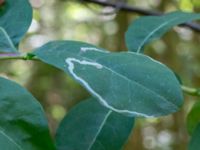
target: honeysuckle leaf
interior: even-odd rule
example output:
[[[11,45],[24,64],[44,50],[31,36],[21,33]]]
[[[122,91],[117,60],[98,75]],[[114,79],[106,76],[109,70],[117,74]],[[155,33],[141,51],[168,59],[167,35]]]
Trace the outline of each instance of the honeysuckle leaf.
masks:
[[[14,0],[16,1],[10,0],[4,0],[4,3],[0,5],[0,52],[16,52],[17,50],[16,46],[18,45],[24,35],[27,31],[29,27],[32,20],[32,8],[28,0]]]
[[[190,112],[187,117],[187,128],[189,133],[192,134],[194,130],[200,121],[200,102],[196,102],[192,108]]]
[[[200,14],[194,13],[189,13],[178,11],[176,12],[169,13],[161,16],[150,16],[140,17],[140,18],[133,21],[130,25],[127,32],[126,33],[126,44],[129,51],[136,52],[138,53],[143,52],[143,49],[145,45],[153,41],[154,40],[158,39],[162,36],[173,27],[179,24],[180,24],[194,20],[200,19]]]
[[[65,117],[62,121],[58,129],[56,136],[56,144],[58,150],[121,150],[125,142],[126,142],[133,127],[134,121],[134,117],[127,117],[112,111],[106,108],[101,105],[94,99],[90,99],[80,103],[69,111]]]
[[[200,124],[199,122],[195,129],[192,135],[189,145],[189,150],[198,150],[200,146]]]
[[[54,41],[56,42],[51,42],[37,49],[33,53],[39,59],[46,63],[54,66],[62,70],[70,75],[84,87],[106,107],[116,112],[127,115],[136,116],[153,117],[165,115],[175,112],[179,109],[183,102],[182,90],[181,92],[180,85],[172,71],[164,65],[157,61],[147,56],[141,54],[129,52],[112,53],[102,49],[86,43],[71,41]]]
[[[35,98],[26,90],[17,84],[13,82],[6,79],[0,77],[0,134],[0,145],[1,149],[6,150],[54,150],[55,148],[50,136],[47,121],[44,114],[43,110],[41,106]]]
[[[12,41],[5,30],[1,27],[0,28],[0,52],[17,52],[17,50],[14,45]]]

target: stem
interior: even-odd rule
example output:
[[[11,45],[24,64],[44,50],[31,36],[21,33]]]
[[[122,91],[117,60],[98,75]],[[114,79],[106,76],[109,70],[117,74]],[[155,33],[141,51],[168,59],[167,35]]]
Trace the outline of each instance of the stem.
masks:
[[[5,54],[0,54],[0,61],[3,60],[40,60],[34,57],[29,57],[29,54],[25,54],[13,53],[9,53]]]
[[[196,96],[200,96],[200,89],[189,87],[188,87],[184,85],[181,86],[182,91],[188,94],[189,95]]]

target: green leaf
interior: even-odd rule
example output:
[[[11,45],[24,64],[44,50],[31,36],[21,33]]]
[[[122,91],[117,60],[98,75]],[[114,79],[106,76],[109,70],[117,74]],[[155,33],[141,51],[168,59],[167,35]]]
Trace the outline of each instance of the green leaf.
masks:
[[[32,8],[30,5],[28,0],[15,0],[13,3],[13,0],[5,0],[5,2],[2,7],[1,5],[0,14],[0,52],[15,52],[17,51],[15,47],[16,46],[18,45],[24,35],[27,31],[29,27],[32,20]]]
[[[14,45],[13,44],[13,43],[8,35],[5,30],[1,27],[0,28],[0,52],[17,52],[17,51]]]
[[[54,146],[50,137],[48,127],[47,121],[44,115],[43,109],[36,99],[27,91],[23,88],[15,83],[8,80],[0,77],[0,134],[0,145],[3,150],[54,150]]]
[[[187,128],[190,134],[192,134],[197,125],[200,121],[200,102],[196,102],[190,112],[187,117]]]
[[[129,27],[127,32],[126,33],[126,44],[128,48],[129,51],[138,52],[136,53],[142,52],[145,45],[153,41],[154,40],[158,39],[164,34],[172,28],[172,27],[182,23],[187,22],[198,19],[200,19],[200,14],[191,13],[179,12],[174,12],[161,16],[155,16],[139,17],[141,18],[135,20]]]
[[[133,127],[134,121],[134,117],[126,117],[112,111],[106,108],[101,105],[94,99],[90,99],[82,102],[73,108],[65,117],[61,123],[58,129],[56,137],[56,144],[58,150],[120,150],[128,138],[131,131]]]
[[[173,72],[169,70],[166,66],[158,62],[147,56],[140,54],[130,52],[112,53],[89,44],[72,41],[59,41],[55,42],[51,42],[39,48],[33,52],[39,59],[46,63],[54,66],[69,74],[82,85],[106,107],[116,112],[133,116],[134,115],[148,117],[166,115],[177,111],[183,103],[183,98],[179,83],[176,78]]]
[[[191,139],[189,145],[189,150],[198,150],[200,147],[200,123],[198,123],[198,124],[194,131]]]
[[[179,73],[178,75],[175,71],[174,74],[181,85],[182,85],[182,81],[180,75],[179,77]]]

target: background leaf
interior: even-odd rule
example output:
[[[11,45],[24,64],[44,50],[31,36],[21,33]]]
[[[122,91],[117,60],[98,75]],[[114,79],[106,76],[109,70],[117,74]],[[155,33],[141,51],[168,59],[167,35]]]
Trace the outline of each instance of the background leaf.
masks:
[[[54,150],[54,146],[50,137],[46,117],[45,119],[44,113],[41,106],[34,97],[30,94],[23,88],[15,83],[8,80],[0,77],[0,134],[0,146],[5,150],[43,150],[45,149],[50,150]]]
[[[128,48],[129,51],[138,52],[142,52],[145,45],[154,40],[158,39],[170,29],[174,26],[181,24],[185,22],[188,22],[193,20],[200,19],[200,14],[191,13],[179,12],[175,12],[160,16],[153,16],[141,17],[138,19],[133,21],[133,22],[129,27],[127,32],[126,33],[126,44]]]
[[[66,116],[61,123],[58,129],[56,138],[57,148],[59,150],[120,150],[128,138],[131,131],[133,127],[134,121],[134,117],[126,117],[119,114],[111,111],[101,105],[94,99],[89,99],[91,100],[84,101],[79,104],[72,109]]]
[[[166,115],[177,111],[182,104],[183,100],[182,93],[178,82],[173,72],[169,70],[166,66],[156,61],[145,55],[127,52],[113,53],[98,48],[92,45],[80,42],[66,41],[58,41],[49,43],[33,52],[36,56],[44,62],[52,65],[60,69],[69,74],[80,83],[106,107],[123,114],[129,115],[146,116],[144,117]]]
[[[192,134],[194,130],[197,126],[200,121],[200,102],[196,102],[190,112],[187,117],[187,128],[190,134]]]
[[[200,124],[199,122],[195,129],[193,133],[192,137],[189,144],[189,150],[198,150],[200,147]]]
[[[24,35],[27,31],[31,23],[32,19],[32,8],[30,5],[28,0],[14,0],[16,1],[10,0],[5,0],[5,2],[2,7],[1,5],[0,14],[0,52],[15,52],[16,50],[15,45],[16,47]]]
[[[179,0],[179,8],[184,11],[191,12],[193,11],[193,4],[192,0]]]

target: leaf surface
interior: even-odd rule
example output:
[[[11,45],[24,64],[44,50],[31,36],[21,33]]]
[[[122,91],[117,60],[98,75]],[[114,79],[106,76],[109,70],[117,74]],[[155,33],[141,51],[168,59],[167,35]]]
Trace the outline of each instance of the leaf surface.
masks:
[[[200,147],[200,124],[199,122],[195,129],[192,135],[189,145],[189,150],[198,150]]]
[[[190,112],[187,117],[187,128],[190,134],[192,134],[194,130],[200,121],[200,102],[196,102],[192,108]]]
[[[147,56],[140,54],[130,52],[112,53],[89,44],[80,42],[70,41],[59,41],[55,42],[51,42],[39,48],[33,52],[39,59],[46,63],[54,66],[69,74],[83,86],[106,107],[116,112],[133,116],[137,115],[138,116],[152,117],[166,115],[175,112],[179,109],[183,102],[182,92],[179,84],[173,72],[164,65]]]
[[[32,19],[32,8],[30,5],[28,0],[14,0],[16,1],[10,0],[5,0],[4,5],[3,3],[0,7],[0,52],[15,52],[17,51],[16,48],[24,35],[27,31],[31,23]]]
[[[135,52],[140,53],[138,52],[143,52],[143,49],[145,45],[159,38],[173,27],[179,24],[180,24],[194,20],[200,19],[200,14],[190,13],[182,12],[178,11],[176,12],[168,13],[168,14],[160,16],[152,16],[140,17],[140,18],[133,21],[130,25],[127,32],[126,33],[125,38],[126,36],[126,44],[129,51]]]
[[[65,117],[61,123],[58,129],[56,137],[56,144],[58,150],[116,150],[121,150],[122,147],[127,140],[131,131],[133,127],[134,121],[134,117],[126,117],[120,114],[113,112],[99,104],[95,99],[90,99],[85,101],[84,101],[79,104],[73,108]]]
[[[54,150],[54,146],[49,133],[47,122],[46,118],[45,118],[43,110],[41,106],[37,101],[30,93],[20,86],[15,83],[8,80],[0,77],[0,134],[0,147],[4,150],[42,150],[46,149],[50,150]]]

